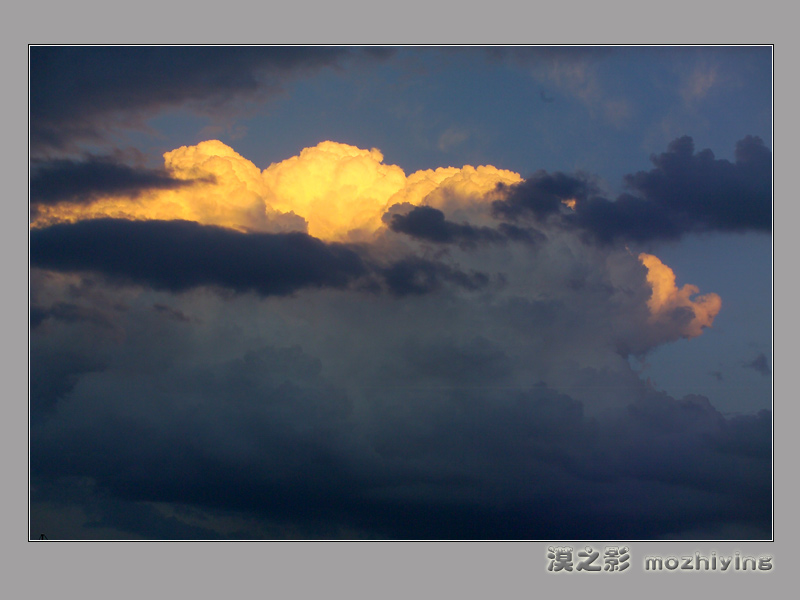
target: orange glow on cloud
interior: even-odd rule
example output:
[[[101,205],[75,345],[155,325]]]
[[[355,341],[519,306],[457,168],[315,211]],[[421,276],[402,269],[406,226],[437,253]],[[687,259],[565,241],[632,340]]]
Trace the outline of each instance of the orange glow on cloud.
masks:
[[[705,327],[710,327],[721,308],[721,298],[715,293],[706,294],[692,299],[700,290],[696,286],[688,284],[679,289],[676,285],[676,278],[674,272],[657,257],[646,253],[641,253],[638,258],[648,270],[647,280],[652,288],[652,295],[648,302],[652,320],[661,320],[677,309],[684,308],[690,309],[695,317],[685,326],[681,334],[689,338],[699,336]]]
[[[299,155],[271,165],[263,170],[220,141],[210,140],[164,153],[165,167],[174,178],[200,180],[180,189],[148,191],[132,198],[123,196],[105,197],[85,205],[42,206],[32,226],[39,227],[55,223],[105,217],[141,220],[152,219],[183,219],[247,231],[265,231],[306,230],[317,238],[340,241],[366,239],[383,226],[381,217],[394,203],[429,204],[438,208],[466,209],[481,201],[499,183],[511,184],[522,180],[519,174],[489,166],[454,168],[418,171],[407,176],[399,166],[384,164],[382,154],[378,149],[364,150],[350,145],[327,141],[301,151]]]
[[[567,200],[562,200],[562,203],[566,205],[569,208],[574,211],[576,206],[576,200],[574,199],[565,199]]]

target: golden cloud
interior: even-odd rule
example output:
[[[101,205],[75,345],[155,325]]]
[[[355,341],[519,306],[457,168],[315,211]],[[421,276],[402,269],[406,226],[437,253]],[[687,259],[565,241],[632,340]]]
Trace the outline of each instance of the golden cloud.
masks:
[[[262,170],[221,141],[211,140],[192,146],[183,146],[164,154],[165,168],[172,177],[194,183],[177,189],[148,191],[132,197],[119,195],[99,198],[88,204],[65,204],[41,207],[33,223],[34,227],[94,218],[153,219],[182,219],[246,231],[267,232],[301,230],[321,239],[338,241],[367,239],[383,225],[381,217],[394,203],[427,204],[450,211],[469,210],[477,204],[486,203],[486,195],[500,183],[510,184],[522,181],[519,174],[489,166],[435,169],[419,171],[407,176],[398,165],[384,164],[382,153],[376,149],[366,150],[329,140],[302,150],[299,155],[271,165]]]
[[[711,327],[716,316],[721,308],[721,297],[714,293],[710,293],[692,298],[700,292],[697,286],[687,284],[679,289],[676,284],[676,278],[673,270],[654,255],[641,253],[639,259],[647,269],[647,281],[652,289],[652,294],[647,304],[651,314],[651,321],[665,321],[679,309],[689,309],[694,317],[684,325],[681,335],[688,338],[699,336],[704,328]]]

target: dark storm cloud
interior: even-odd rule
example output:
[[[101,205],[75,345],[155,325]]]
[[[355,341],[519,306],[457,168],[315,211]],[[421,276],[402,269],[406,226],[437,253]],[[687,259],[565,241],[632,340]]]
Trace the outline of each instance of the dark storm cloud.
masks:
[[[110,278],[172,291],[181,291],[200,286],[219,286],[238,291],[252,291],[262,295],[285,295],[307,286],[328,287],[345,287],[349,282],[365,273],[365,268],[357,253],[341,245],[324,243],[303,233],[245,234],[215,226],[204,226],[190,221],[136,221],[99,219],[32,230],[30,237],[31,266],[62,271],[97,272]]]
[[[709,527],[719,521],[743,523],[769,537],[771,496],[771,419],[769,413],[726,419],[699,395],[678,400],[644,388],[630,406],[599,419],[586,417],[581,403],[542,384],[522,391],[478,384],[503,379],[505,358],[498,350],[476,347],[420,347],[425,354],[442,357],[457,350],[463,370],[481,353],[491,356],[495,366],[473,376],[468,387],[448,385],[413,387],[392,386],[372,392],[369,418],[353,419],[348,395],[324,379],[320,362],[297,348],[262,348],[232,360],[190,368],[176,364],[171,372],[137,374],[135,382],[123,370],[99,372],[84,386],[73,386],[63,412],[32,430],[32,470],[37,480],[54,481],[59,477],[91,478],[105,497],[125,503],[146,501],[189,506],[200,511],[229,511],[280,525],[271,536],[454,539],[642,538],[669,537],[685,529]],[[139,523],[112,518],[113,506],[99,523],[115,524],[145,537],[216,537],[216,533],[165,528],[153,515]],[[420,360],[405,363],[414,371]],[[233,537],[251,537],[242,530]]]
[[[173,189],[191,184],[191,181],[173,179],[167,172],[161,170],[133,167],[120,162],[116,158],[108,156],[89,156],[85,160],[77,161],[62,159],[34,162],[30,183],[31,203],[49,205],[61,202],[80,203],[88,203],[102,195],[123,194],[134,196],[147,189]]]
[[[692,138],[685,136],[670,143],[666,152],[650,157],[655,168],[625,176],[625,183],[633,193],[622,194],[613,202],[597,194],[597,189],[585,176],[538,172],[532,177],[518,184],[499,188],[505,197],[492,203],[495,216],[515,221],[528,218],[541,222],[548,221],[565,229],[577,231],[600,243],[677,239],[686,234],[711,231],[740,232],[750,231],[771,232],[772,210],[772,179],[771,152],[758,137],[748,136],[736,143],[735,162],[716,158],[709,149],[695,153]],[[574,210],[567,209],[562,201],[576,199]]]
[[[98,140],[109,126],[136,124],[139,116],[152,114],[159,110],[192,102],[194,107],[226,104],[236,97],[252,97],[259,92],[274,92],[290,77],[334,65],[348,55],[359,54],[358,50],[343,48],[308,47],[247,47],[63,46],[32,46],[30,50],[30,81],[31,143],[33,151],[68,148],[75,140]],[[362,54],[381,59],[387,54],[379,49]],[[120,115],[128,112],[124,120]]]

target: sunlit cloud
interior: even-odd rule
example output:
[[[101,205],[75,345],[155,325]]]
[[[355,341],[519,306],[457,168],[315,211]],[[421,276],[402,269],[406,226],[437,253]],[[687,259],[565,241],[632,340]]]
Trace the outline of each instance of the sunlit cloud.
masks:
[[[417,171],[407,177],[400,166],[384,163],[383,154],[377,149],[367,150],[329,140],[302,150],[300,154],[269,166],[263,170],[222,142],[210,139],[193,146],[184,146],[164,154],[165,170],[174,180],[192,183],[175,189],[154,189],[132,195],[107,195],[90,202],[42,206],[33,221],[34,227],[96,218],[117,218],[137,220],[187,220],[206,225],[217,225],[245,232],[269,232],[302,231],[326,241],[365,240],[383,226],[382,216],[391,205],[406,202],[416,205],[427,204],[440,208],[467,210],[477,203],[486,203],[485,195],[500,183],[512,184],[522,180],[519,174],[489,166],[451,167]]]
[[[653,321],[661,321],[673,319],[677,311],[688,309],[693,316],[688,322],[683,322],[681,335],[689,338],[699,336],[705,328],[710,327],[721,308],[721,299],[717,294],[712,293],[696,296],[699,292],[699,288],[695,285],[687,284],[679,289],[676,284],[676,278],[672,269],[666,265],[657,257],[651,254],[641,253],[638,257],[648,270],[647,281],[652,288],[652,295],[648,302]]]

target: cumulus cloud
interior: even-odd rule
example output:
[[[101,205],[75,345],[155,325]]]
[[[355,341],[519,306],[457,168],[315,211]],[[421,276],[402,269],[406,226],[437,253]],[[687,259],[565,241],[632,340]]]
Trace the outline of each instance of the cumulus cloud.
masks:
[[[692,298],[700,291],[696,286],[687,284],[679,289],[676,285],[674,272],[659,259],[655,256],[643,253],[638,256],[648,270],[647,279],[653,291],[648,303],[653,320],[675,319],[675,316],[683,314],[681,333],[686,337],[695,337],[701,334],[703,329],[712,325],[714,319],[721,309],[721,298],[716,294],[712,293]]]
[[[103,218],[181,220],[188,220],[207,225],[218,225],[242,231],[273,232],[307,230],[307,224],[301,217],[291,212],[283,213],[264,204],[267,193],[260,170],[252,163],[221,142],[207,141],[195,146],[179,148],[164,154],[166,179],[171,185],[139,185],[134,195],[128,190],[94,190],[82,196],[79,202],[61,202],[55,205],[38,205],[32,226],[37,227],[55,223]],[[129,193],[108,193],[113,191]]]
[[[442,168],[415,172],[407,177],[399,166],[384,163],[382,153],[378,149],[366,150],[350,145],[327,141],[301,151],[299,155],[271,165],[263,170],[222,142],[211,140],[192,146],[181,147],[164,154],[166,178],[148,183],[143,173],[136,186],[136,194],[102,194],[103,189],[96,189],[81,197],[79,202],[61,202],[56,205],[38,205],[33,227],[55,223],[97,218],[188,220],[246,231],[268,232],[303,231],[321,239],[339,241],[364,241],[384,226],[382,218],[389,206],[401,203],[426,204],[466,217],[485,213],[485,196],[499,183],[512,183],[522,180],[518,174],[491,166]],[[107,186],[106,192],[124,191],[118,187]],[[132,177],[129,169],[119,167],[127,176]]]
[[[80,506],[72,532],[107,531],[113,522],[132,536],[177,538],[256,537],[461,538],[654,538],[725,527],[769,538],[771,490],[768,413],[727,419],[701,396],[671,397],[641,378],[627,360],[678,338],[698,336],[713,324],[722,302],[713,292],[702,295],[651,253],[636,255],[617,243],[600,244],[573,222],[598,193],[591,176],[538,173],[527,180],[492,166],[445,168],[406,174],[376,151],[326,142],[263,170],[218,141],[167,152],[165,170],[172,180],[193,182],[191,186],[107,195],[86,203],[44,205],[66,211],[31,229],[33,352],[38,380],[31,390],[33,526],[67,506]]]

